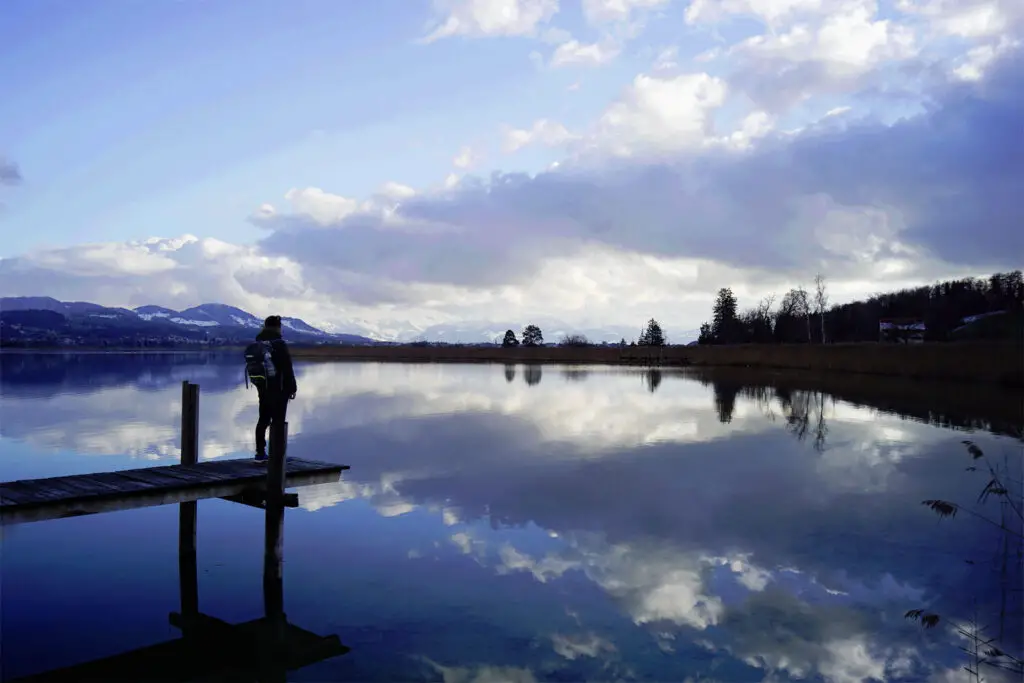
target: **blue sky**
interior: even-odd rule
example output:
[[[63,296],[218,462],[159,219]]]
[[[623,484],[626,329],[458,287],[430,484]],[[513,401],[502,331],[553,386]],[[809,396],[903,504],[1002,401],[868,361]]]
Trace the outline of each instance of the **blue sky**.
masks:
[[[591,111],[612,98],[638,67],[639,57],[627,58],[597,78],[574,69],[552,75],[529,60],[528,38],[510,37],[483,43],[466,38],[419,45],[431,13],[429,5],[401,0],[357,3],[317,1],[291,2],[31,2],[19,0],[0,29],[7,56],[0,68],[0,90],[8,94],[0,103],[1,138],[10,157],[21,161],[26,187],[10,201],[16,233],[1,246],[6,258],[40,246],[90,241],[115,241],[188,232],[235,241],[251,241],[261,234],[244,219],[260,202],[276,200],[291,186],[325,186],[348,196],[365,196],[388,180],[419,187],[442,181],[458,148],[470,141],[492,139],[500,122],[526,126],[536,118],[553,116],[569,125],[584,123]],[[506,170],[536,170],[557,158],[544,153],[524,155],[502,166]],[[578,28],[580,13],[566,11],[559,23]],[[577,94],[566,89],[586,75],[587,89]]]
[[[260,313],[284,310],[326,326],[387,337],[414,335],[431,326],[491,327],[489,321],[546,318],[566,327],[638,326],[654,315],[673,333],[698,327],[718,286],[732,286],[743,306],[826,274],[837,303],[879,290],[1019,266],[1021,209],[1013,190],[1024,178],[1012,122],[1019,116],[1024,5],[1017,0],[612,0],[380,0],[376,2],[10,0],[0,26],[0,226],[0,295],[48,295],[125,306],[156,304],[180,308],[216,300]]]

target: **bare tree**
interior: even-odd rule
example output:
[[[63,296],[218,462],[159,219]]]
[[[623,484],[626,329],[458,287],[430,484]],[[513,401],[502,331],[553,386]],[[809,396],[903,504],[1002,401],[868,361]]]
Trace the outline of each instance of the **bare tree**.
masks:
[[[808,292],[800,285],[795,291],[795,301],[799,315],[802,315],[805,319],[808,343],[811,341],[810,315],[811,311]]]
[[[821,329],[821,344],[826,343],[825,324],[825,311],[828,304],[828,297],[826,287],[825,277],[819,273],[815,277],[814,281],[815,285],[815,304],[820,321]]]

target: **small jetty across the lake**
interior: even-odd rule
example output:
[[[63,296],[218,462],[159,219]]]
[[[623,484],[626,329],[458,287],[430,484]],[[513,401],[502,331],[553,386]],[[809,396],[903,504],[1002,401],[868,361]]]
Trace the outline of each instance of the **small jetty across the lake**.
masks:
[[[256,507],[264,507],[267,490],[283,491],[286,487],[298,487],[338,481],[348,466],[302,459],[286,458],[287,424],[271,428],[269,463],[261,463],[252,458],[198,462],[198,385],[184,381],[182,393],[182,464],[79,475],[64,476],[0,483],[0,523],[7,525],[215,498],[221,498]],[[297,497],[285,495],[285,506],[297,506]]]

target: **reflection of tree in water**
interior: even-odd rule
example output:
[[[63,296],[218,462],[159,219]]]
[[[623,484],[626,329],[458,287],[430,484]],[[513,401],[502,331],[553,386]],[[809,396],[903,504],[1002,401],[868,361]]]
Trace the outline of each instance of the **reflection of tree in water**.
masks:
[[[731,422],[735,406],[737,396],[743,385],[724,382],[713,382],[714,402],[719,421],[722,423],[727,423]]]
[[[823,451],[826,445],[828,431],[825,410],[826,396],[823,392],[795,390],[776,388],[775,395],[780,405],[787,424],[788,430],[796,436],[799,441],[804,441],[809,435],[813,435],[815,451]]]
[[[527,364],[524,368],[524,379],[527,385],[533,386],[540,383],[542,376],[542,366],[538,364]]]
[[[741,370],[711,369],[705,370],[693,369],[685,374],[700,382],[702,386],[738,385],[740,394],[755,401],[770,418],[775,417],[775,399],[793,398],[798,391],[819,392],[815,414],[825,411],[823,403],[841,401],[855,408],[878,410],[905,420],[911,420],[945,428],[972,431],[983,430],[998,435],[1024,439],[1024,419],[1021,414],[1019,393],[1000,390],[989,392],[975,390],[967,392],[953,385],[934,383],[919,385],[883,378],[872,380],[819,376],[812,373],[773,373],[753,371],[748,378]]]
[[[515,379],[516,373],[516,364],[505,364],[504,369],[504,375],[507,382],[511,383]]]
[[[649,369],[644,374],[644,380],[649,392],[654,393],[662,382],[663,376],[662,371],[657,369]]]
[[[796,390],[780,386],[772,387],[765,385],[744,385],[739,382],[711,381],[714,394],[714,402],[719,421],[723,423],[731,423],[737,399],[741,395],[745,398],[754,402],[766,416],[773,420],[776,416],[775,408],[777,404],[790,432],[800,441],[813,436],[815,450],[822,451],[826,448],[828,430],[826,416],[826,393],[817,391]]]
[[[589,373],[587,370],[578,368],[567,368],[562,370],[562,375],[566,381],[578,382],[584,380],[588,377]]]

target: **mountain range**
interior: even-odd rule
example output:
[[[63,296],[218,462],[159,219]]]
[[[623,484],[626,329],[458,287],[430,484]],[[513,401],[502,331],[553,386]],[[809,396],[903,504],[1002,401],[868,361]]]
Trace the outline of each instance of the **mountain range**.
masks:
[[[2,297],[0,301],[0,339],[6,344],[28,343],[81,344],[156,346],[172,344],[226,344],[252,340],[262,325],[262,319],[237,307],[216,303],[208,303],[180,311],[154,305],[147,305],[132,309],[104,306],[88,302],[64,302],[48,297]],[[375,342],[366,336],[328,332],[317,328],[298,318],[282,317],[285,337],[291,342],[318,344],[329,343],[368,344]]]
[[[133,346],[153,346],[196,343],[221,344],[250,340],[262,326],[262,319],[240,308],[219,303],[208,303],[178,311],[158,305],[145,305],[133,309],[104,306],[89,302],[65,302],[49,297],[1,297],[0,302],[0,340],[9,345],[25,342],[59,344],[125,344]],[[401,321],[377,322],[350,320],[342,326],[360,333],[339,333],[332,327],[328,330],[316,327],[298,318],[282,317],[285,337],[298,343],[371,344],[379,341],[405,343],[418,341],[472,344],[500,343],[507,328],[520,335],[524,326],[519,322],[488,320],[469,320],[420,326]],[[581,334],[594,343],[636,339],[641,327],[584,325],[571,326],[553,317],[540,316],[528,321],[541,327],[546,342],[555,343],[568,334]],[[671,343],[685,343],[697,338],[697,330],[688,330],[670,335]]]

